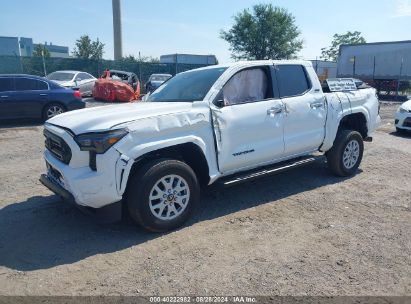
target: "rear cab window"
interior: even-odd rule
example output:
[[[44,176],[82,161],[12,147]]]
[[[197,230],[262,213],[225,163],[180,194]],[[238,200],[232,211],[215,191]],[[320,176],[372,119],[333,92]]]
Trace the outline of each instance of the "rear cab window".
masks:
[[[312,86],[307,74],[305,67],[301,65],[276,65],[276,74],[279,92],[281,98],[285,98],[290,97],[299,96],[304,94],[310,90]]]

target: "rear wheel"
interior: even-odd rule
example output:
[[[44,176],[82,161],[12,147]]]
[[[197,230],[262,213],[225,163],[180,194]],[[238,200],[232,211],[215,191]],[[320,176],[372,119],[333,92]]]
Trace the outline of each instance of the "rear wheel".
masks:
[[[358,168],[361,162],[363,156],[363,152],[364,148],[363,139],[360,133],[356,131],[348,130],[340,130],[334,142],[334,146],[326,154],[329,167],[333,173],[339,176],[349,176],[354,175]]]
[[[185,163],[177,160],[167,159],[153,161],[144,166],[130,178],[127,191],[126,201],[130,216],[134,221],[150,231],[159,232],[171,230],[180,226],[187,220],[197,204],[199,200],[199,194],[200,190],[197,178],[193,170]]]
[[[46,105],[44,109],[43,110],[43,119],[46,120],[47,120],[55,116],[63,113],[66,111],[65,107],[58,103],[53,103]]]

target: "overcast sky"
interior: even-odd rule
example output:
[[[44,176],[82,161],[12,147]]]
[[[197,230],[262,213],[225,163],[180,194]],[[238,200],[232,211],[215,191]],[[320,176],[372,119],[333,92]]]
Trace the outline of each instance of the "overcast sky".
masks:
[[[288,9],[295,17],[304,41],[304,48],[299,56],[305,59],[314,59],[321,54],[320,49],[329,45],[333,34],[356,30],[361,31],[368,42],[411,40],[411,0],[346,0],[342,1],[320,0],[303,1],[299,0],[257,1],[249,0],[122,0],[123,38],[123,49],[124,55],[132,54],[138,56],[139,50],[143,56],[158,57],[163,54],[174,53],[215,54],[221,63],[231,62],[228,43],[219,38],[220,29],[229,29],[233,22],[233,17],[236,13],[257,3],[268,3]],[[106,45],[104,58],[113,59],[113,42],[111,0],[16,0],[12,1],[1,1],[0,20],[0,36],[32,37],[35,43],[53,42],[53,44],[69,46],[71,53],[76,39],[84,34],[90,35],[92,39],[98,38]]]

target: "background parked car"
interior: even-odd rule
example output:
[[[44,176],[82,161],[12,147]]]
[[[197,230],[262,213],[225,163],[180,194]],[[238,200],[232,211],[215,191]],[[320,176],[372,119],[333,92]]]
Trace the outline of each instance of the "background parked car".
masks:
[[[395,124],[397,132],[401,133],[405,131],[410,131],[411,133],[411,100],[408,100],[408,101],[402,104],[398,109],[396,113],[395,120]]]
[[[149,78],[148,82],[146,84],[146,91],[147,93],[152,92],[159,87],[159,86],[173,76],[169,74],[152,74]]]
[[[92,96],[92,92],[96,78],[90,74],[85,72],[77,71],[65,70],[67,71],[57,71],[52,73],[47,76],[47,79],[54,81],[64,87],[69,88],[79,88],[80,93],[83,97],[88,96]]]
[[[80,92],[64,88],[52,81],[40,77],[29,75],[0,75],[0,119],[31,118],[41,118],[45,120],[67,111],[84,108],[85,104],[82,100]]]

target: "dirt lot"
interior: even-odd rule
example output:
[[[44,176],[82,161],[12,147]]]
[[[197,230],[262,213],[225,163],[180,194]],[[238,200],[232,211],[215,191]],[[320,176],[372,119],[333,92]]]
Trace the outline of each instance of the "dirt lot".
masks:
[[[382,108],[383,124],[375,135],[373,143],[367,143],[363,162],[357,175],[353,178],[343,179],[331,176],[324,163],[319,161],[306,167],[229,189],[203,193],[202,207],[184,228],[168,234],[150,234],[128,222],[106,225],[97,223],[74,208],[62,202],[39,183],[38,178],[45,168],[42,158],[43,142],[41,125],[0,127],[0,295],[186,295],[190,294],[219,295],[411,295],[411,136],[397,136],[392,125],[394,113],[398,105],[385,103]]]

